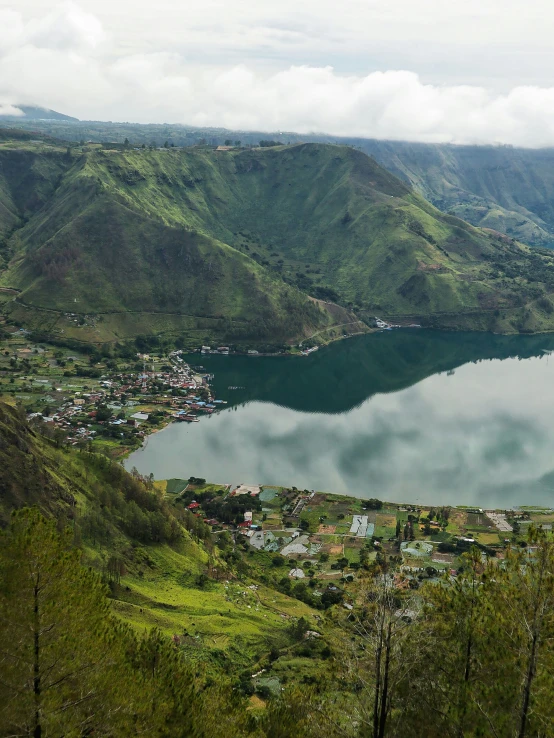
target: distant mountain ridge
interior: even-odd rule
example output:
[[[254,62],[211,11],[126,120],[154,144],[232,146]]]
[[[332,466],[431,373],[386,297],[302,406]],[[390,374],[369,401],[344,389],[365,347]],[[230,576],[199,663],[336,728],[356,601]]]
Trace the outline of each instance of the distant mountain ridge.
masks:
[[[23,116],[15,115],[4,115],[0,113],[0,120],[4,119],[8,119],[16,121],[30,120],[45,121],[54,121],[79,122],[78,118],[72,117],[55,111],[50,109],[37,106],[21,105],[17,104],[13,106],[23,113]]]

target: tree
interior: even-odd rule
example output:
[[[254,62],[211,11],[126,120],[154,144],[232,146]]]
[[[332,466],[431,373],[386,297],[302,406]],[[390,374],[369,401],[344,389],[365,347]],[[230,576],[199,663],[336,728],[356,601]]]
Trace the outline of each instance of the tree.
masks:
[[[112,416],[112,411],[105,405],[99,405],[96,412],[96,420],[100,422],[109,420]]]
[[[419,632],[413,635],[418,641],[417,657],[420,661],[419,669],[425,669],[426,682],[413,680],[405,707],[409,723],[417,722],[419,734],[451,736],[457,738],[467,735],[511,736],[518,738],[551,735],[554,728],[554,707],[551,697],[554,688],[552,635],[554,631],[554,543],[540,531],[530,530],[530,541],[534,550],[508,549],[503,565],[483,561],[481,552],[475,547],[464,555],[462,569],[455,582],[449,581],[440,586],[427,585],[421,592],[426,603]]]
[[[383,738],[389,734],[389,725],[392,712],[401,705],[404,688],[409,679],[414,660],[411,656],[410,638],[413,632],[412,621],[412,601],[404,595],[404,600],[399,600],[392,577],[388,575],[385,568],[377,568],[375,576],[363,598],[366,604],[354,623],[355,643],[347,667],[352,676],[358,683],[357,693],[358,699],[357,719],[363,727],[359,735]],[[356,646],[361,642],[362,648]]]
[[[58,534],[54,520],[46,520],[37,510],[24,510],[14,515],[11,529],[0,538],[0,723],[3,734],[28,735],[37,738],[48,735],[64,735],[102,732],[107,721],[115,728],[125,722],[126,710],[120,708],[124,702],[117,683],[110,683],[110,672],[122,655],[116,629],[110,631],[111,620],[104,587],[96,574],[79,566],[79,552],[70,548],[73,533]]]

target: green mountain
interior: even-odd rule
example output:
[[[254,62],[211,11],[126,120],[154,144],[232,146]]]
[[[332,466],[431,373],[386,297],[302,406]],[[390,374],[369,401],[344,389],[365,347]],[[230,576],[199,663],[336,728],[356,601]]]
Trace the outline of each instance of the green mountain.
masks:
[[[56,137],[78,142],[82,140],[123,142],[127,137],[135,145],[155,143],[159,147],[167,141],[176,146],[192,146],[201,142],[216,145],[238,140],[244,145],[257,145],[261,139],[270,139],[283,143],[315,142],[352,145],[374,157],[380,164],[407,183],[442,211],[452,213],[476,226],[497,230],[527,244],[551,247],[554,243],[553,178],[553,149],[524,149],[507,146],[468,146],[444,144],[423,144],[410,142],[338,137],[327,135],[302,135],[292,132],[279,132],[234,131],[218,128],[197,128],[181,125],[153,124],[149,125],[92,121],[26,120],[20,118],[16,124],[29,130],[39,130]]]
[[[355,140],[355,144],[390,171],[405,181],[442,211],[452,213],[476,226],[497,230],[527,244],[551,247],[554,243],[554,149],[522,149],[505,146],[470,146],[365,140]]]
[[[18,293],[5,309],[14,321],[87,340],[103,341],[143,334],[165,332],[221,340],[287,341],[322,335],[335,326],[350,333],[364,329],[348,308],[368,318],[376,314],[395,319],[511,332],[549,329],[554,326],[553,305],[545,296],[554,284],[554,262],[549,254],[533,251],[498,234],[485,233],[452,216],[445,215],[363,153],[344,146],[313,144],[219,151],[207,147],[158,150],[86,146],[64,149],[52,141],[5,141],[0,148],[0,185],[4,207],[0,215],[4,265],[0,286]]]

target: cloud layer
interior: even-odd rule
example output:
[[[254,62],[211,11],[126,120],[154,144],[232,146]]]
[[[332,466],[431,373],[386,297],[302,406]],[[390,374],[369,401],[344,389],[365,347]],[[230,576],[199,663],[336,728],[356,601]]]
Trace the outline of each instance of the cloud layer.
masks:
[[[338,135],[410,140],[426,142],[497,143],[536,147],[554,145],[554,87],[517,86],[505,93],[493,93],[481,86],[425,84],[415,72],[401,70],[375,71],[368,74],[340,74],[330,66],[296,65],[269,68],[252,62],[229,65],[203,65],[180,50],[123,50],[111,28],[109,33],[97,17],[70,1],[39,17],[24,17],[16,10],[0,10],[0,112],[12,112],[16,104],[37,104],[83,118],[176,123],[269,131],[323,132]],[[281,42],[293,43],[299,31],[273,28],[265,31]]]

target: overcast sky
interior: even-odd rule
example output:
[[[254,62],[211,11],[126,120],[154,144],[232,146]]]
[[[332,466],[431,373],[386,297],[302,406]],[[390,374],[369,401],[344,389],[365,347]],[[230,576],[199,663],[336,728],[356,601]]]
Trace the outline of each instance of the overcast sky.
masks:
[[[244,129],[320,132],[381,138],[472,143],[505,143],[528,146],[554,145],[554,6],[551,0],[280,0],[242,0],[239,4],[221,0],[82,0],[57,4],[48,0],[0,0],[0,110],[10,111],[17,104],[40,104],[80,118],[145,122],[170,122]]]

